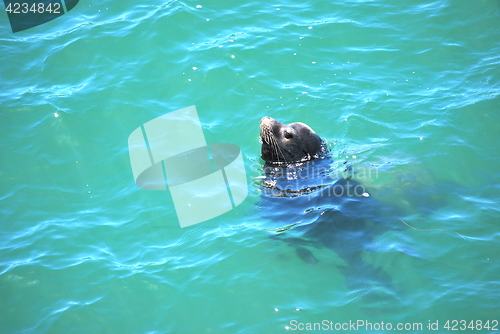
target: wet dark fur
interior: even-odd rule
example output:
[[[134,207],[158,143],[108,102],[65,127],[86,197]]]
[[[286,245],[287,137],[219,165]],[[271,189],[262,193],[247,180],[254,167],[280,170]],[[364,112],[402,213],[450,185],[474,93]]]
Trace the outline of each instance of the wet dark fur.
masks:
[[[313,159],[322,150],[322,140],[310,127],[303,123],[297,123],[285,124],[281,123],[270,117],[263,117],[260,123],[261,130],[260,134],[262,143],[262,159],[269,163],[286,163],[304,161]]]

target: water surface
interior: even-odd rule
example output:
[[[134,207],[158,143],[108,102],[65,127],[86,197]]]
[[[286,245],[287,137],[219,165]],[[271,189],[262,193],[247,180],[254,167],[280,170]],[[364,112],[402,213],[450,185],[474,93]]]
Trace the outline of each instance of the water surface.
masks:
[[[476,332],[500,333],[491,327],[493,320],[500,320],[498,293],[500,287],[499,178],[500,4],[495,0],[471,1],[290,1],[285,3],[209,1],[81,1],[70,13],[43,25],[13,35],[4,10],[0,14],[0,104],[2,147],[0,162],[1,257],[0,264],[0,326],[5,333],[285,333],[287,326],[328,321],[339,323],[361,320],[373,323],[423,323],[423,332],[437,320],[442,334],[447,320],[489,321],[490,329]],[[295,223],[294,219],[276,222],[259,209],[258,178],[262,173],[259,151],[259,119],[267,114],[284,122],[305,121],[330,144],[335,162],[348,161],[355,169],[376,169],[379,173],[362,181],[373,196],[386,205],[400,207],[401,218],[418,231],[403,224],[376,235],[362,254],[362,261],[387,273],[395,292],[395,299],[366,300],[364,291],[378,287],[348,284],[341,255],[330,248],[307,247],[318,263],[303,261],[292,246],[272,239],[270,229]],[[207,141],[238,144],[244,155],[251,194],[243,204],[227,214],[190,228],[180,229],[169,193],[141,190],[133,184],[126,139],[140,125],[162,114],[196,104]],[[362,327],[352,333],[377,333],[389,331]],[[290,206],[289,218],[307,215]]]

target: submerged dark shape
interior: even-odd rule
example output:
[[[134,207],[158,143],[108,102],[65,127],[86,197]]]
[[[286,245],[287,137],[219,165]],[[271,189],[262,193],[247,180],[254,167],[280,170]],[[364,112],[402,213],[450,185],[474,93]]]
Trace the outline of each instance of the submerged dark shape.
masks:
[[[373,290],[367,287],[375,285],[393,295],[392,279],[385,271],[363,260],[363,253],[375,249],[375,238],[390,229],[391,210],[383,206],[371,196],[362,183],[355,180],[351,169],[342,163],[338,164],[336,173],[331,157],[320,139],[312,129],[307,131],[310,140],[308,144],[314,142],[313,149],[308,146],[308,155],[302,155],[297,163],[295,159],[301,154],[287,154],[299,151],[295,147],[303,147],[299,141],[295,143],[292,149],[285,145],[280,145],[283,141],[279,138],[273,139],[274,133],[282,134],[289,127],[269,118],[264,118],[261,122],[262,156],[266,163],[263,167],[264,171],[261,184],[262,188],[262,198],[260,204],[267,218],[279,222],[282,227],[272,230],[277,233],[272,237],[283,241],[295,249],[297,256],[306,263],[315,264],[319,262],[314,253],[314,249],[326,248],[332,250],[341,257],[345,264],[340,268],[346,279],[346,286],[353,290],[364,291],[365,296],[373,296]],[[262,130],[264,124],[278,124],[273,131]],[[301,129],[311,129],[305,123]]]

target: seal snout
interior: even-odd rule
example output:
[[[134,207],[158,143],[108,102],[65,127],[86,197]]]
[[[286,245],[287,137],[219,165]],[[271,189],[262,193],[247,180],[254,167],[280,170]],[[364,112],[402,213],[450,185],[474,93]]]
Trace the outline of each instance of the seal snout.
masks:
[[[260,122],[260,127],[262,128],[266,126],[268,127],[272,126],[272,124],[276,122],[276,120],[268,116],[266,116],[262,118]]]
[[[273,125],[278,121],[268,116],[266,116],[261,119],[260,124],[261,133],[260,134],[263,141],[265,142],[267,141],[266,137],[272,136],[272,131]]]

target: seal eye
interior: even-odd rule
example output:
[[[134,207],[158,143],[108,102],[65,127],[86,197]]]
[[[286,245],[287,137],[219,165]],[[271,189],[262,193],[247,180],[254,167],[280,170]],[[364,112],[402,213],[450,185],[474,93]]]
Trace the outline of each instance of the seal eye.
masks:
[[[284,132],[284,137],[288,139],[289,139],[293,138],[293,134],[287,131]]]

